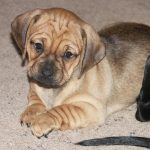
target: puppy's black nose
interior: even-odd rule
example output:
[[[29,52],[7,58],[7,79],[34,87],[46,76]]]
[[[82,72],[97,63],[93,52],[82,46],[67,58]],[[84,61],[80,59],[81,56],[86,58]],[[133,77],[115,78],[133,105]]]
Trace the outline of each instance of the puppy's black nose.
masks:
[[[42,74],[45,76],[49,76],[47,77],[52,76],[53,73],[51,69],[44,69],[42,72]]]
[[[46,77],[51,77],[53,74],[53,69],[52,65],[48,64],[45,64],[43,67],[41,73],[42,71],[42,75],[44,75]]]

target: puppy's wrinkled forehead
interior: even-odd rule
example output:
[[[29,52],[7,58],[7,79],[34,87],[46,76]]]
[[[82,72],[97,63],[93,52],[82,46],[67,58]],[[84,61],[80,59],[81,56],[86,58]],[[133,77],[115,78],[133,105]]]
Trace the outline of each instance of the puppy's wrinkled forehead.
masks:
[[[34,23],[30,29],[29,36],[27,37],[35,39],[42,38],[42,40],[46,40],[47,45],[51,45],[51,51],[55,51],[59,45],[60,43],[65,42],[69,43],[73,45],[74,44],[79,46],[83,45],[79,42],[81,42],[81,30],[80,25],[82,24],[82,20],[78,17],[69,11],[67,11],[63,9],[59,9],[55,8],[48,11],[44,11],[39,15],[37,15]]]

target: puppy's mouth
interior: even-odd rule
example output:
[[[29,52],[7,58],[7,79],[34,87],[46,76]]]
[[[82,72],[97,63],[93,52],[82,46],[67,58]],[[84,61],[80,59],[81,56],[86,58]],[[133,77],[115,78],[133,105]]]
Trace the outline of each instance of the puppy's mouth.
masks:
[[[64,85],[59,83],[61,82],[57,80],[52,77],[47,77],[40,75],[33,75],[35,76],[29,77],[29,81],[30,79],[31,81],[36,83],[40,86],[47,88],[58,88]]]

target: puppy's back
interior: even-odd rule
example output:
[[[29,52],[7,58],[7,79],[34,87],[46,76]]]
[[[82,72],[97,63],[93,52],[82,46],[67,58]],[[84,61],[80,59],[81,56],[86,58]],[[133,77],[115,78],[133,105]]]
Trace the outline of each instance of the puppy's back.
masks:
[[[99,34],[105,44],[106,50],[106,56],[108,60],[110,67],[112,71],[113,80],[112,95],[110,99],[110,106],[117,104],[118,106],[118,104],[122,105],[123,103],[127,106],[134,102],[139,93],[142,82],[143,77],[144,67],[147,57],[150,53],[150,27],[142,24],[132,23],[119,23],[105,28],[100,31]],[[114,111],[115,110],[110,110],[110,112]]]
[[[105,44],[106,48],[107,56],[110,61],[115,62],[121,63],[123,60],[134,59],[139,55],[144,57],[144,59],[145,61],[147,57],[145,57],[145,55],[148,56],[147,53],[150,53],[150,27],[146,25],[142,24],[134,23],[125,22],[127,23],[119,23],[109,26],[105,28],[100,31],[99,32],[100,37],[102,38]]]

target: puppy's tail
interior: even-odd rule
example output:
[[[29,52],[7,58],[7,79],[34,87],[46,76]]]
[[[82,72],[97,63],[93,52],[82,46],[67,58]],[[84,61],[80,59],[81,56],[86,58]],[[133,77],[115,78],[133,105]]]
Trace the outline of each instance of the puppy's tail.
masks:
[[[150,148],[150,138],[141,137],[127,136],[119,136],[117,137],[110,137],[102,138],[94,139],[86,140],[76,143],[76,145],[89,146],[96,146],[105,145],[103,146],[107,145],[105,146],[112,145],[121,145],[136,146],[148,148]]]

